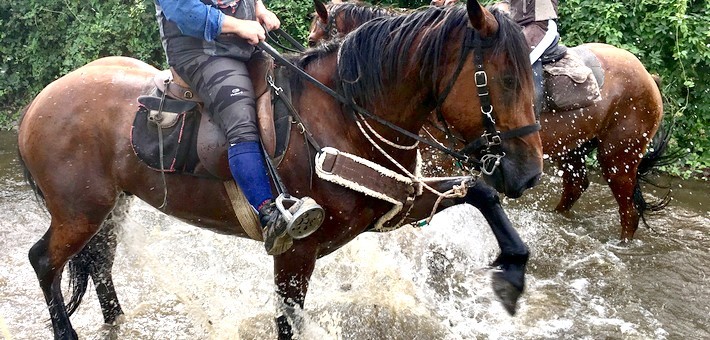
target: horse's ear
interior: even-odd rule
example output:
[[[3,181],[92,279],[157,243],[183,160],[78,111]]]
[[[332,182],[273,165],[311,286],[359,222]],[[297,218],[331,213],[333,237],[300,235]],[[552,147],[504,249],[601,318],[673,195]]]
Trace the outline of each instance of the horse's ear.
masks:
[[[328,21],[328,12],[324,3],[320,0],[313,0],[314,2],[316,12],[320,19],[322,21],[327,23]]]
[[[486,37],[494,35],[498,29],[498,23],[493,15],[489,11],[482,7],[477,0],[469,0],[467,3],[467,10],[470,22],[473,28],[480,32],[482,37]]]

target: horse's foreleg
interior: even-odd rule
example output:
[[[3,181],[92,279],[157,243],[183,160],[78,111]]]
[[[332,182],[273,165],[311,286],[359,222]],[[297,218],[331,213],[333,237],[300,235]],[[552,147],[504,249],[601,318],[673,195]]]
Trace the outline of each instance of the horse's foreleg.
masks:
[[[471,204],[479,210],[489,224],[502,252],[491,265],[500,269],[492,274],[494,291],[510,314],[514,316],[517,306],[517,302],[524,290],[526,265],[529,257],[529,250],[520,237],[501,206],[499,197],[496,191],[481,181],[477,181],[474,186],[469,189],[466,195],[462,200],[466,203]]]
[[[586,153],[578,151],[573,151],[561,158],[558,162],[558,166],[562,171],[563,187],[563,191],[559,202],[555,209],[556,211],[561,213],[568,212],[578,200],[582,194],[588,187],[590,183],[588,178],[585,157]]]
[[[292,249],[278,256],[274,256],[274,276],[277,292],[279,298],[280,314],[276,319],[278,334],[278,339],[291,339],[293,336],[293,331],[295,312],[296,308],[303,308],[305,299],[307,292],[310,278],[314,270],[317,256],[315,244],[306,244],[307,240],[303,240],[304,243],[295,245]]]

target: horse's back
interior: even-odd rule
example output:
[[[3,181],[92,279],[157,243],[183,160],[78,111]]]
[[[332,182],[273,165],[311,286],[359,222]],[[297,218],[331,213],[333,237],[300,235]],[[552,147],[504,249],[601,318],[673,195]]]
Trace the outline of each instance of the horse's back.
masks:
[[[76,180],[81,178],[80,167],[84,170],[92,166],[98,166],[114,160],[121,155],[131,151],[126,137],[130,134],[131,122],[138,107],[137,98],[141,93],[149,90],[153,83],[152,78],[158,70],[137,60],[123,57],[110,57],[110,58],[93,62],[75,70],[54,81],[43,89],[31,103],[21,120],[18,135],[18,146],[22,159],[35,178],[42,172],[50,172],[63,164],[69,164],[78,171],[70,172],[66,170],[67,180]]]
[[[636,111],[650,119],[652,125],[660,124],[663,113],[663,103],[659,85],[660,81],[658,77],[649,73],[639,59],[632,53],[624,49],[601,43],[587,43],[579,46],[588,48],[597,56],[607,76],[602,91],[604,99],[623,106],[631,105],[626,109],[613,111],[624,111],[630,114]]]
[[[110,114],[129,109],[134,112],[122,112],[126,114],[134,113],[137,105],[136,99],[138,95],[148,90],[153,84],[151,80],[158,70],[147,64],[131,58],[123,57],[107,57],[90,63],[67,74],[46,86],[34,99],[28,108],[22,120],[19,133],[21,143],[24,137],[30,137],[31,132],[38,132],[38,129],[56,129],[60,127],[67,128],[72,127],[76,128],[89,127],[91,123],[103,114]]]

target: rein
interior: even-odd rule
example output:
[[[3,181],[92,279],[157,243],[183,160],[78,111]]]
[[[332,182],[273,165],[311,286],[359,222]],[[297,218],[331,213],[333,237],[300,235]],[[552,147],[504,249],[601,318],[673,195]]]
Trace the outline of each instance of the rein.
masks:
[[[481,111],[485,130],[482,136],[470,142],[460,150],[456,151],[451,147],[446,147],[415,134],[371,113],[332,89],[321,83],[303,70],[284,58],[278,51],[265,42],[261,42],[257,45],[282,64],[337,100],[353,109],[359,115],[373,120],[386,127],[417,141],[428,145],[456,159],[459,166],[467,165],[474,169],[480,169],[485,175],[492,175],[506,153],[499,148],[503,140],[515,138],[539,131],[541,126],[537,123],[503,132],[496,130],[493,106],[490,99],[487,74],[483,68],[483,49],[492,47],[494,43],[494,38],[482,39],[477,31],[467,28],[461,55],[454,75],[437,100],[436,109],[437,118],[443,126],[448,140],[452,141],[454,137],[448,124],[441,111],[441,106],[448,96],[462,69],[467,55],[470,51],[474,49],[474,63],[476,70],[474,78],[481,106]],[[485,153],[480,160],[467,156],[470,154],[484,149]]]

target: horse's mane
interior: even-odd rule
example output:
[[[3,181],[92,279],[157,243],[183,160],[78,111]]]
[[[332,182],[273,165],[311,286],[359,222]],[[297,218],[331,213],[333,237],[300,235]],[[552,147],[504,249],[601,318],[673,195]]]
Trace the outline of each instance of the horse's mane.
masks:
[[[341,24],[348,27],[356,27],[363,23],[379,17],[396,15],[408,13],[410,11],[389,7],[374,6],[364,2],[354,1],[355,2],[335,3],[331,3],[325,6],[328,10],[330,18],[337,18],[337,20],[342,20]],[[343,16],[339,16],[342,12]]]
[[[403,77],[408,61],[421,66],[419,73],[421,81],[436,81],[443,50],[453,36],[463,33],[468,24],[468,15],[465,7],[458,6],[448,6],[443,8],[435,7],[427,7],[408,15],[374,18],[345,37],[339,51],[338,71],[345,95],[359,103],[371,102],[385,94],[388,85]],[[519,83],[515,88],[523,88],[522,82],[530,77],[528,48],[518,25],[502,12],[495,9],[491,11],[500,25],[493,47],[493,54],[505,53],[509,56],[512,74]],[[418,45],[411,56],[412,46],[416,41]]]
[[[375,18],[344,37],[325,42],[300,54],[290,55],[289,59],[303,70],[313,62],[338,52],[338,72],[332,75],[340,85],[339,91],[359,104],[371,102],[385,94],[388,85],[393,84],[402,77],[406,69],[408,60],[421,65],[419,73],[421,81],[435,81],[442,56],[442,52],[452,36],[463,34],[468,24],[468,17],[466,9],[460,6],[448,6],[444,8],[434,7],[427,7],[407,15]],[[514,88],[523,88],[523,80],[531,78],[527,43],[520,32],[520,27],[501,11],[494,9],[490,11],[499,23],[499,30],[491,50],[493,54],[506,53],[510,61],[512,75],[518,82]],[[291,85],[297,90],[302,87],[301,77],[293,77]],[[411,56],[409,52],[415,40],[419,44]]]

